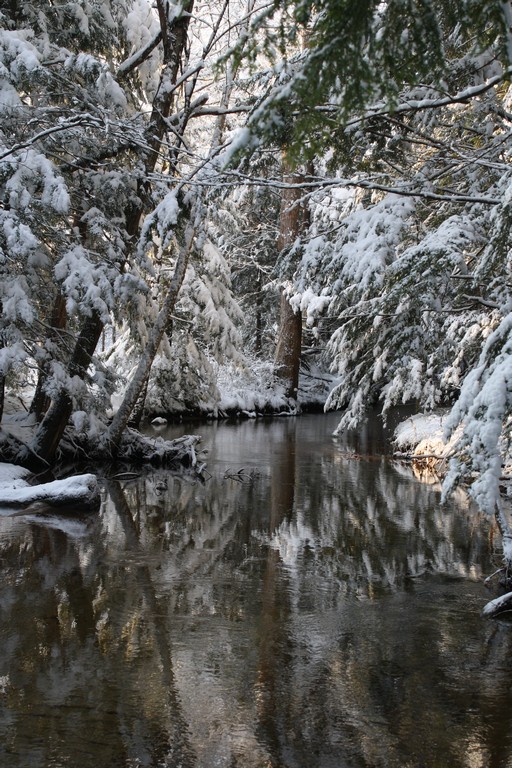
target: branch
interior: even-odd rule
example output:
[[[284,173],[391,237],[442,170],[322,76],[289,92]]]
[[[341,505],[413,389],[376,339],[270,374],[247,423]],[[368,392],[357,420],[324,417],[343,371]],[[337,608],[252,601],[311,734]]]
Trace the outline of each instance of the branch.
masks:
[[[132,71],[143,63],[162,40],[162,30],[160,29],[154,37],[142,48],[119,65],[118,70],[118,76],[125,77]]]
[[[478,296],[465,294],[461,294],[461,297],[472,302],[482,305],[485,307],[493,309],[499,309],[499,305],[495,302],[483,299],[483,298]]]
[[[232,114],[247,113],[251,111],[252,107],[244,105],[234,106],[235,107],[224,108],[220,106],[200,109],[195,110],[192,117],[205,116],[223,116]]]
[[[490,90],[501,83],[509,79],[512,74],[512,67],[509,67],[501,74],[488,79],[485,83],[469,87],[455,94],[437,98],[405,101],[392,108],[384,108],[382,104],[369,109],[365,114],[346,123],[347,127],[355,126],[359,124],[363,121],[378,116],[383,116],[391,114],[413,112],[443,107],[461,103],[466,103],[472,99]],[[325,112],[329,110],[336,111],[335,107],[331,108],[325,108]]]
[[[101,121],[89,114],[85,114],[64,120],[56,125],[42,131],[23,142],[16,144],[9,149],[0,154],[0,161],[13,154],[29,147],[41,140],[53,134],[61,132],[80,125],[87,124],[98,127],[101,126]]]
[[[463,194],[454,192],[450,193],[444,193],[426,190],[387,185],[374,181],[361,179],[357,180],[344,178],[318,179],[310,177],[309,182],[306,178],[299,184],[288,183],[275,179],[250,176],[237,171],[225,174],[233,176],[237,183],[241,178],[247,185],[267,187],[280,190],[300,188],[298,189],[313,191],[330,187],[361,188],[371,190],[376,190],[407,197],[416,197],[429,200],[446,201],[454,203],[478,203],[493,206],[498,205],[502,199],[478,195]]]
[[[488,602],[484,607],[482,611],[482,615],[488,618],[493,618],[504,612],[512,610],[512,591],[505,594]]]

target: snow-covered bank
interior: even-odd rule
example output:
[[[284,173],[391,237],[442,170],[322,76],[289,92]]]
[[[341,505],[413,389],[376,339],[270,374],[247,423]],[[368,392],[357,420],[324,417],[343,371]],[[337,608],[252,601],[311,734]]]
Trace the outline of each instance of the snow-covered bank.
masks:
[[[419,473],[422,478],[436,476],[445,480],[450,456],[454,454],[461,429],[455,432],[450,440],[446,439],[446,423],[449,411],[435,414],[418,414],[403,421],[395,428],[393,440],[397,457],[409,459],[423,471]],[[512,526],[510,522],[510,506],[512,467],[512,458],[509,450],[503,451],[499,495],[497,499],[494,515],[502,537],[502,565],[493,576],[499,576],[500,588],[510,589],[510,571],[512,563]],[[482,615],[489,618],[498,617],[503,613],[512,611],[512,590],[487,602],[482,611]],[[467,481],[470,496],[472,476],[466,477],[462,474],[461,479]]]
[[[395,429],[393,439],[393,444],[397,456],[423,462],[433,470],[441,472],[446,466],[446,462],[452,450],[456,439],[456,435],[447,441],[445,437],[445,421],[449,411],[433,414],[416,414],[399,423]]]
[[[393,440],[395,455],[399,458],[405,458],[422,462],[443,476],[448,467],[448,460],[455,452],[461,435],[462,427],[457,428],[449,440],[446,439],[446,427],[450,410],[446,410],[428,414],[422,413],[411,416],[398,424],[394,431]],[[512,477],[512,454],[504,447],[502,454],[502,462],[500,483],[502,490],[509,487]],[[512,496],[511,492],[507,490],[507,495]]]
[[[96,476],[92,474],[77,475],[62,479],[36,485],[30,485],[28,481],[30,475],[29,471],[19,466],[0,462],[0,515],[8,515],[19,512],[25,508],[32,512],[33,505],[41,503],[51,508],[60,508],[78,504],[82,510],[85,507],[93,509],[99,505],[100,498],[98,482]]]
[[[156,425],[160,419],[164,422],[210,419],[239,418],[255,418],[263,416],[296,415],[301,412],[322,411],[329,393],[338,380],[335,376],[311,364],[301,370],[297,400],[292,400],[286,396],[284,385],[275,379],[273,363],[267,361],[253,360],[246,366],[210,364],[215,378],[212,394],[206,387],[195,400],[172,397],[170,387],[156,386],[155,381],[150,381],[145,410],[145,420]],[[114,412],[118,403],[118,398],[112,397],[112,403]]]

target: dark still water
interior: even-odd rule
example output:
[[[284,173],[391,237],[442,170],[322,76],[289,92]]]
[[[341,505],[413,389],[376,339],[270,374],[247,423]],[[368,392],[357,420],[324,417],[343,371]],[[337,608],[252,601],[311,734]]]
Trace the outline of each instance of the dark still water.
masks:
[[[0,765],[4,768],[129,768],[167,766],[187,768],[476,768],[512,766],[512,624],[481,619],[480,610],[491,596],[482,580],[499,565],[499,543],[488,523],[461,496],[442,508],[437,485],[428,485],[374,450],[375,437],[369,431],[346,442],[330,437],[338,419],[334,414],[200,427],[210,475],[204,483],[161,471],[138,478],[106,480],[101,514],[75,521],[0,519]]]

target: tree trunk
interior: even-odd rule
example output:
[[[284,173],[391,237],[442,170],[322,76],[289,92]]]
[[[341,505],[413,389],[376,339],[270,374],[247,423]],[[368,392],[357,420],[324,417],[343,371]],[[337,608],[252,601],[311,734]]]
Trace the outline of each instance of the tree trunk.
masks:
[[[67,425],[73,409],[73,402],[71,396],[66,389],[61,389],[52,402],[37,430],[31,448],[40,458],[49,463],[54,459],[57,448]],[[94,312],[87,319],[77,340],[70,362],[68,371],[70,378],[77,377],[83,380],[85,376],[103,329],[104,325],[98,313]]]
[[[302,317],[300,311],[295,312],[291,306],[284,292],[282,290],[280,309],[280,324],[274,362],[274,374],[280,381],[284,383],[286,396],[296,400],[298,389],[302,335]],[[301,230],[301,190],[296,186],[292,188],[286,188],[282,190],[277,248],[280,253],[293,245]],[[297,174],[291,173],[290,164],[284,152],[283,155],[283,183],[297,185],[301,179]]]
[[[189,256],[198,223],[198,217],[201,205],[201,195],[192,207],[190,221],[185,234],[185,242],[178,256],[170,288],[138,367],[121,405],[113,420],[108,433],[108,439],[114,453],[124,430],[129,424],[138,426],[143,414],[149,378],[153,361],[163,337],[166,332],[170,340],[172,336],[172,314],[185,274]],[[179,19],[179,24],[172,34],[174,51],[167,59],[172,70],[170,77],[175,79],[178,73],[177,64],[181,61],[174,56],[178,48],[182,53],[185,48],[188,21],[194,5],[194,0],[190,0],[185,8],[186,13]],[[191,113],[190,110],[191,92],[188,97],[188,109],[184,110],[177,143],[169,154],[170,169],[167,175],[172,175],[176,170],[181,139]],[[155,135],[162,137],[167,128],[165,120],[161,120],[162,108],[169,112],[172,101],[166,100],[162,107],[153,109],[152,121]],[[217,118],[210,147],[211,157],[221,144],[225,120],[222,115]],[[228,79],[221,100],[221,106],[227,107],[233,86],[233,78],[238,68],[237,66]],[[164,35],[164,52],[169,50],[169,39]],[[162,8],[160,0],[157,3],[162,23]],[[248,8],[252,9],[254,0],[249,0]]]
[[[37,383],[33,398],[28,411],[36,416],[37,421],[40,421],[50,406],[51,399],[45,392],[45,386],[48,376],[48,367],[44,362],[39,370]],[[51,327],[49,332],[48,339],[55,341],[58,335],[58,331],[64,329],[67,323],[67,315],[65,297],[59,292],[56,296],[52,312],[52,316],[50,321]]]
[[[182,15],[169,24],[167,20],[164,0],[157,0],[157,7],[161,21],[165,64],[157,94],[155,98],[147,132],[148,141],[144,161],[146,176],[152,172],[157,164],[161,145],[167,129],[166,121],[171,111],[174,100],[173,86],[178,76],[181,59],[185,47],[189,22],[194,0],[189,0]],[[73,410],[72,396],[63,388],[52,402],[38,428],[31,449],[41,459],[49,463],[54,459],[58,446]],[[90,364],[93,355],[104,328],[104,323],[95,311],[85,322],[77,340],[68,370],[70,377],[78,376],[83,379]],[[127,232],[134,240],[138,232],[143,211],[143,203],[127,213]],[[111,434],[119,436],[112,442],[117,443],[137,400],[137,396],[131,406],[120,433],[119,428]],[[134,385],[139,395],[142,388],[138,380]],[[156,351],[151,355],[146,349],[143,360],[150,356],[152,360]],[[115,424],[119,425],[121,420],[115,419]],[[123,410],[124,415],[128,406],[128,402]],[[147,195],[141,195],[142,200],[146,199]]]
[[[255,352],[257,356],[261,356],[263,345],[263,322],[262,309],[263,305],[262,286],[262,281],[261,270],[258,269],[256,283],[257,287],[256,300],[255,336]]]
[[[191,218],[186,230],[184,243],[177,257],[175,269],[165,300],[153,327],[135,373],[132,378],[125,393],[123,400],[111,423],[106,436],[107,441],[110,445],[110,452],[115,455],[123,432],[127,426],[132,412],[148,381],[153,361],[163,337],[168,328],[181,285],[182,285],[199,220],[199,205],[191,211]]]
[[[0,423],[1,423],[3,416],[5,397],[5,378],[3,374],[0,374]]]
[[[302,313],[294,311],[283,291],[280,303],[280,326],[274,364],[274,373],[285,385],[285,393],[287,398],[297,399],[302,341]]]

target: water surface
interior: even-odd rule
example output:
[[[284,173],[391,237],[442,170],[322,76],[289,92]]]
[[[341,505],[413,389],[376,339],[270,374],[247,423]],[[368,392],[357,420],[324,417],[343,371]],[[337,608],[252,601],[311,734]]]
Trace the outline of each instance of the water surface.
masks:
[[[200,426],[208,469],[205,482],[160,471],[134,477],[105,477],[101,514],[69,520],[9,518],[0,520],[0,765],[15,768],[104,768],[154,766],[213,768],[479,768],[512,766],[512,636],[509,624],[482,620],[480,610],[491,595],[482,580],[499,565],[499,540],[490,523],[470,506],[462,494],[442,507],[438,485],[424,483],[383,453],[382,434],[370,428],[345,440],[330,437],[338,419],[334,414]],[[186,428],[173,428],[162,434],[182,435]]]

